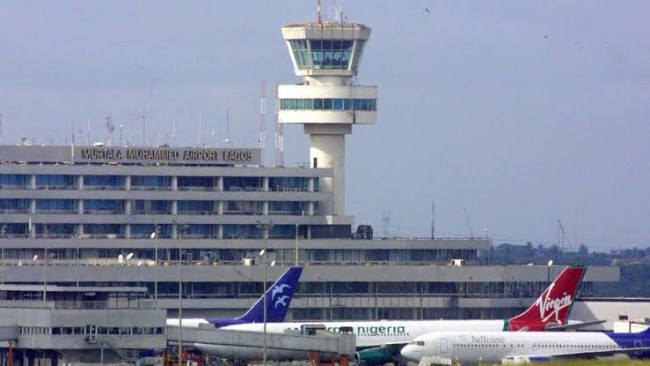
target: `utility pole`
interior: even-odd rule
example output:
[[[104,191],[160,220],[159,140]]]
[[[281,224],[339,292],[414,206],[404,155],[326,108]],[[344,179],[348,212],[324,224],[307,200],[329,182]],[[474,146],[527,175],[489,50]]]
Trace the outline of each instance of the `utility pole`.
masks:
[[[263,365],[266,366],[267,356],[267,298],[266,294],[267,266],[268,262],[267,243],[269,231],[272,229],[273,225],[271,221],[263,222],[258,220],[257,224],[257,228],[262,231],[264,240],[264,248],[260,252],[260,256],[262,256],[263,266],[263,308],[264,306],[263,315]]]

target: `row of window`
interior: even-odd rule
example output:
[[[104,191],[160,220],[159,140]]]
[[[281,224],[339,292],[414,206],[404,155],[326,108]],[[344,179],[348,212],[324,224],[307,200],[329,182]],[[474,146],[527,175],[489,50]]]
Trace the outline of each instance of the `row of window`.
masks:
[[[124,215],[128,214],[135,215],[149,214],[168,215],[172,214],[172,201],[164,200],[102,200],[44,199],[35,200],[35,213],[52,214],[78,214],[79,210],[83,207],[81,214],[119,214]],[[177,201],[176,214],[187,215],[217,215],[220,210],[225,215],[264,215],[265,201]],[[306,215],[313,210],[313,215],[318,215],[318,202],[300,201],[269,201],[267,206],[269,215]],[[0,199],[0,212],[9,213],[31,213],[31,199]],[[130,211],[126,212],[126,202],[132,202]],[[223,202],[223,207],[218,206]],[[80,202],[84,206],[79,206]]]
[[[323,110],[346,111],[376,111],[377,103],[376,99],[368,99],[360,98],[356,99],[348,98],[296,98],[292,99],[280,99],[280,110]]]
[[[395,250],[387,249],[307,249],[299,248],[299,259],[301,263],[341,265],[339,266],[382,265],[390,263],[449,263],[450,258],[464,258],[468,263],[476,260],[475,250],[427,249],[418,249],[400,250],[398,255],[394,255]],[[365,292],[396,293],[401,292],[454,293],[458,291],[472,293],[498,293],[509,292],[535,295],[542,291],[546,283],[526,282],[474,282],[457,284],[444,282],[435,284],[436,287],[420,288],[418,282],[399,282],[376,285],[356,281],[342,283],[331,289],[324,284],[308,283],[307,291],[317,293],[328,293],[332,291],[343,293],[361,293]],[[134,253],[132,257],[141,260],[154,260],[156,257],[155,242],[147,248],[104,248],[48,248],[48,257],[62,261],[70,260],[70,265],[75,265],[78,258],[82,261],[91,261],[95,259],[116,259],[120,255],[125,256],[129,253]],[[183,248],[183,259],[207,264],[223,262],[241,262],[245,259],[258,257],[259,248],[223,248],[215,243],[215,248],[205,249]],[[36,255],[43,259],[43,250],[35,250],[31,248],[8,248],[3,250],[4,259],[23,260],[30,260]],[[295,261],[295,248],[269,250],[269,260],[281,263],[291,263]],[[157,259],[164,261],[177,261],[179,257],[179,250],[176,245],[158,250]],[[299,227],[299,237],[303,237],[305,228]],[[291,225],[293,238],[295,238],[295,225]],[[149,234],[155,231],[155,227],[150,227]],[[270,230],[275,231],[277,225]]]
[[[76,237],[86,239],[114,239],[127,238],[127,224],[77,224],[69,223],[65,224],[21,223],[5,223],[0,225],[0,238],[7,238],[28,237],[30,233],[39,238],[65,238]],[[221,231],[224,239],[261,239],[263,232],[254,224],[221,224],[189,224],[181,237],[189,239],[215,239],[219,237]],[[269,238],[279,239],[284,238],[295,239],[295,223],[286,225],[274,225],[269,232]],[[155,224],[129,224],[129,239],[148,238],[155,229]],[[160,224],[159,229],[159,238],[168,239],[173,237],[174,224]],[[281,215],[300,215],[303,213],[290,213],[283,211]],[[270,212],[271,217],[274,214]]]
[[[555,344],[535,343],[531,346],[534,348],[551,349],[589,350],[598,349],[604,350],[611,349],[619,349],[619,346],[607,344]],[[459,348],[501,348],[499,347],[507,348],[508,344],[480,343],[454,343],[453,346]],[[509,344],[509,348],[524,348],[525,344]],[[411,344],[416,344],[424,347],[424,341],[416,341]]]
[[[105,327],[99,326],[88,328],[90,327],[53,327],[31,326],[22,326],[19,331],[21,335],[94,335],[98,334],[105,335],[160,335],[165,334],[165,327]]]
[[[122,188],[126,186],[126,176],[108,175],[86,175],[82,176],[54,174],[50,175],[36,174],[34,184],[39,189],[49,188],[56,189],[76,189],[78,177],[83,177],[83,185],[91,190],[93,187]],[[303,190],[307,190],[311,180],[317,189],[318,178],[302,177],[268,177],[268,191],[282,191],[287,188]],[[223,183],[224,191],[245,190],[263,190],[265,177],[223,177]],[[176,186],[180,190],[198,188],[215,190],[218,185],[219,177],[207,177],[177,176]],[[172,176],[130,176],[130,183],[131,189],[146,188],[172,188]],[[0,174],[0,188],[7,187],[29,187],[32,175],[19,174]]]

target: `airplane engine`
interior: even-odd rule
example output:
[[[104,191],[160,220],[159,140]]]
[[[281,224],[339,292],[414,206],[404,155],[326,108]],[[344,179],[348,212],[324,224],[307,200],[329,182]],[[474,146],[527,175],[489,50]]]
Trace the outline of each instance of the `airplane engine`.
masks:
[[[370,366],[375,365],[383,365],[387,363],[394,362],[394,356],[389,352],[387,352],[378,348],[372,348],[363,350],[356,353],[355,360],[358,365]]]

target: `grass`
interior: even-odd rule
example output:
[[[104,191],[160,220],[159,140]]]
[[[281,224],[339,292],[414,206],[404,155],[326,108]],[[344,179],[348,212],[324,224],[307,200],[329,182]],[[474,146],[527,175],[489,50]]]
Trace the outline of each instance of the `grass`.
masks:
[[[636,360],[584,360],[580,361],[576,360],[577,361],[567,361],[557,362],[543,363],[546,365],[552,365],[575,366],[633,366],[650,366],[650,360],[642,360],[644,361]]]

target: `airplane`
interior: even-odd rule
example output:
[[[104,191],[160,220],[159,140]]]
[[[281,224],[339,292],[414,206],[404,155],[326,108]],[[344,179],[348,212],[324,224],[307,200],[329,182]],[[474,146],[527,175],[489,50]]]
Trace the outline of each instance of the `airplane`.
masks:
[[[583,359],[628,357],[633,358],[650,358],[650,328],[640,333],[584,332],[495,332],[487,331],[433,332],[415,338],[400,351],[407,360],[419,362],[426,356],[431,361],[442,362],[458,362],[462,364],[492,364],[496,363],[513,364]]]
[[[302,267],[292,266],[271,286],[267,290],[264,295],[259,298],[246,313],[239,317],[227,319],[206,318],[186,318],[182,319],[182,326],[185,328],[198,328],[202,324],[212,324],[216,328],[220,328],[237,324],[256,323],[264,323],[264,298],[266,297],[267,306],[266,317],[266,322],[281,322],[285,319],[289,306],[303,269]],[[167,318],[167,326],[179,326],[179,318]]]
[[[316,323],[324,325],[327,330],[335,333],[346,327],[351,327],[356,336],[357,360],[368,365],[383,364],[400,359],[400,350],[414,338],[420,335],[435,331],[460,330],[520,331],[524,330],[537,331],[578,326],[568,323],[567,318],[580,283],[586,270],[583,266],[566,267],[555,280],[527,310],[515,317],[503,320],[459,320],[359,321],[266,323],[267,333],[281,333],[300,330],[302,326]],[[252,360],[259,359],[260,350],[249,348],[196,343],[195,347],[204,352],[240,360]],[[274,350],[266,355],[268,360],[308,359],[306,354],[299,354],[289,351]],[[259,324],[241,324],[223,327],[222,329],[258,332],[263,332],[263,327]]]

